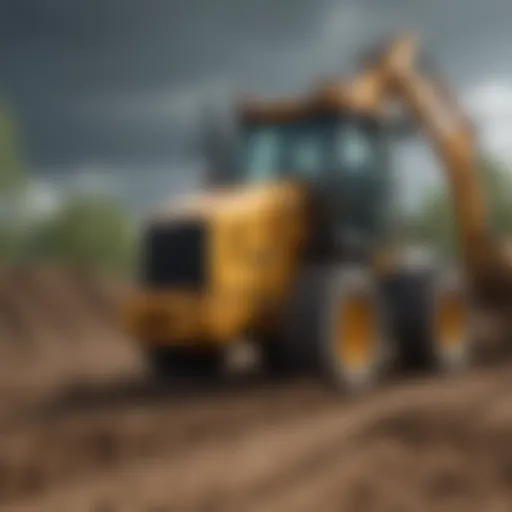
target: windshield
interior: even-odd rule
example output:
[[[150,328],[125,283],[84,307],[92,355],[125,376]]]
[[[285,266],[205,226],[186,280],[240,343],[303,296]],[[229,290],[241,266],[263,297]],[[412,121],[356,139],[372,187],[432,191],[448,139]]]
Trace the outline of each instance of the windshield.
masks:
[[[379,154],[379,145],[375,131],[369,130],[366,125],[343,119],[319,119],[290,124],[262,125],[249,126],[245,128],[239,172],[239,178],[249,182],[269,180],[280,176],[293,175],[309,180],[314,180],[342,175],[346,177],[372,175],[378,166]]]
[[[385,200],[388,177],[386,158],[386,142],[379,127],[374,121],[359,117],[317,117],[287,124],[258,124],[244,126],[237,180],[248,182],[272,181],[281,177],[298,177],[312,184],[319,184],[321,189],[327,191],[332,200],[331,209],[337,218],[344,219],[343,228],[360,233],[371,233],[377,230],[383,216],[381,208],[385,206]]]
[[[286,168],[289,173],[294,173],[303,178],[311,180],[317,179],[322,171],[326,169],[326,161],[328,146],[328,142],[326,127],[319,123],[303,123],[288,128],[287,146],[284,150],[285,154],[285,164]]]

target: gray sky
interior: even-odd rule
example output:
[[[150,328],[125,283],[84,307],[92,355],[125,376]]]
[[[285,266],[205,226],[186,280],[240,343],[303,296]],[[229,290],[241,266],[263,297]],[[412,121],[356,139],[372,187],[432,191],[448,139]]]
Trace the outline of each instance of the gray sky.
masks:
[[[461,95],[479,124],[484,144],[505,159],[512,139],[512,61],[510,57],[512,8],[511,0],[258,0],[0,0],[0,91],[13,103],[20,117],[27,162],[35,177],[49,183],[112,189],[140,205],[162,197],[163,193],[182,190],[195,180],[201,164],[196,151],[203,105],[207,104],[226,105],[231,95],[239,90],[269,95],[299,92],[314,84],[316,75],[344,73],[364,46],[393,29],[417,28],[427,47]],[[411,143],[400,149],[398,165],[410,198],[425,187],[432,174],[433,161],[421,144]]]

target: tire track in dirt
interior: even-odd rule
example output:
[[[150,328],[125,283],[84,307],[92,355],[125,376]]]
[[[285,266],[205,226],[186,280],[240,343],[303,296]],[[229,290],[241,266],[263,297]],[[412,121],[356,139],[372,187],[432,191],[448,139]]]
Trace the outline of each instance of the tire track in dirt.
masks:
[[[319,394],[311,393],[318,407],[292,414],[287,411],[280,419],[273,413],[262,420],[261,411],[249,399],[245,406],[255,414],[247,414],[238,432],[225,431],[225,421],[233,421],[233,415],[220,421],[219,430],[192,443],[178,445],[168,444],[151,457],[144,459],[131,458],[130,466],[103,467],[108,470],[99,481],[83,471],[81,483],[67,489],[51,491],[35,503],[33,510],[94,510],[93,505],[99,500],[111,505],[110,510],[157,510],[247,512],[294,510],[341,510],[338,506],[330,509],[325,497],[330,496],[334,503],[351,506],[350,510],[384,510],[358,504],[365,479],[354,470],[359,464],[370,480],[370,491],[387,460],[401,454],[403,460],[389,474],[388,484],[393,481],[393,472],[406,474],[422,453],[427,467],[429,462],[424,454],[433,448],[450,446],[456,451],[458,445],[455,441],[467,431],[468,419],[476,414],[488,418],[490,400],[497,396],[506,397],[512,388],[511,380],[507,373],[499,375],[487,374],[467,376],[451,383],[418,383],[406,388],[383,391],[352,404],[341,404],[331,397],[319,404]],[[392,485],[383,486],[389,490],[387,497],[389,506],[407,503],[403,493],[393,499]],[[376,455],[380,462],[380,470],[369,470]],[[177,432],[167,427],[164,435],[173,436]],[[18,510],[11,500],[8,510]],[[284,391],[283,400],[293,398]],[[414,500],[419,494],[412,492]],[[158,423],[158,416],[151,419]]]
[[[287,478],[281,483],[273,479],[273,485],[262,492],[260,487],[244,498],[253,506],[245,507],[241,499],[221,510],[254,512],[268,510],[293,510],[298,512],[322,509],[337,510],[440,510],[442,505],[448,505],[448,510],[491,510],[497,494],[512,506],[511,473],[506,478],[505,489],[492,472],[496,470],[501,471],[512,464],[512,438],[497,440],[493,408],[490,404],[508,403],[512,385],[511,379],[507,375],[499,382],[486,384],[482,389],[460,389],[439,399],[440,388],[430,396],[424,395],[422,403],[418,403],[422,395],[401,397],[400,402],[384,404],[365,417],[361,416],[348,435],[311,453],[299,463],[289,468]],[[508,421],[512,420],[512,410],[509,405]],[[453,497],[464,506],[458,509]],[[489,421],[495,426],[489,430]]]
[[[232,442],[260,429],[286,422],[293,418],[316,413],[319,409],[336,406],[331,394],[314,387],[302,388],[296,384],[285,388],[247,390],[240,393],[191,398],[189,403],[185,395],[178,400],[166,402],[163,397],[154,403],[127,402],[110,410],[103,405],[95,410],[90,404],[83,409],[39,411],[35,416],[27,416],[25,425],[15,424],[8,430],[4,429],[0,445],[0,503],[31,493],[39,493],[49,487],[86,477],[99,471],[112,469],[125,463],[171,455],[177,457],[205,444],[220,442]]]
[[[214,389],[161,389],[144,382],[136,352],[112,332],[112,307],[116,300],[115,283],[96,282],[84,274],[52,269],[0,278],[14,290],[0,297],[0,314],[5,322],[2,332],[12,333],[12,343],[5,344],[0,393],[0,510],[71,511],[138,511],[245,512],[333,510],[402,512],[432,510],[512,511],[512,407],[508,403],[512,387],[509,368],[480,370],[446,381],[435,379],[394,384],[353,402],[336,396],[317,383],[298,382],[275,385],[256,381],[244,383],[234,381]],[[64,394],[35,407],[36,403],[60,391]],[[125,370],[129,382],[118,381]],[[73,393],[63,393],[68,386],[76,386]]]

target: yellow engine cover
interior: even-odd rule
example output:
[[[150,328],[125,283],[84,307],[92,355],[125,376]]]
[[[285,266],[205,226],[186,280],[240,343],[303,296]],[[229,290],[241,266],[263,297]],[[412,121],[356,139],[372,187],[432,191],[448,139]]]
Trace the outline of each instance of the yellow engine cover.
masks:
[[[140,340],[173,344],[184,343],[222,343],[232,340],[249,329],[259,329],[276,318],[297,268],[299,251],[307,233],[305,192],[300,185],[284,182],[206,192],[160,209],[150,218],[149,223],[178,223],[183,220],[197,219],[205,223],[207,235],[205,261],[207,280],[205,288],[198,292],[176,289],[155,292],[142,286],[127,297],[123,309],[123,324]]]

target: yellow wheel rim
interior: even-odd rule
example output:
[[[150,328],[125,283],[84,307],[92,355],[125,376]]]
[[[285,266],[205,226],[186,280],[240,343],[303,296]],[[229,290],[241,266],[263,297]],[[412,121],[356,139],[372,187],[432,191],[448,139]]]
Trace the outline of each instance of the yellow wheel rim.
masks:
[[[372,357],[375,346],[375,334],[377,330],[377,321],[375,308],[368,297],[360,296],[356,296],[343,300],[338,309],[336,328],[336,333],[337,353],[343,366],[347,366],[350,368],[361,368],[367,366]]]
[[[447,293],[438,300],[436,320],[436,332],[441,350],[457,348],[463,344],[467,334],[468,325],[469,321],[467,308],[464,300],[458,293]]]

